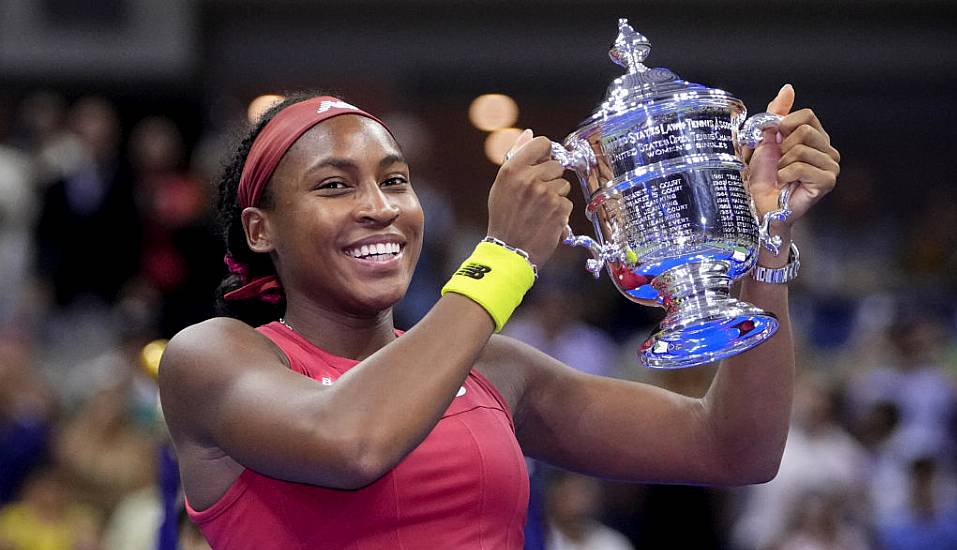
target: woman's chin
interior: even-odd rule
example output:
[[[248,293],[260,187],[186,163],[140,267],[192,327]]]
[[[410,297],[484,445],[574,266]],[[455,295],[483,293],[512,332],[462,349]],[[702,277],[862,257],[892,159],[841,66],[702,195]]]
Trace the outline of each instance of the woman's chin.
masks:
[[[357,297],[356,302],[364,313],[369,314],[377,314],[389,309],[394,306],[405,297],[407,285],[404,285],[398,288],[388,289],[380,289],[376,292],[366,293]]]

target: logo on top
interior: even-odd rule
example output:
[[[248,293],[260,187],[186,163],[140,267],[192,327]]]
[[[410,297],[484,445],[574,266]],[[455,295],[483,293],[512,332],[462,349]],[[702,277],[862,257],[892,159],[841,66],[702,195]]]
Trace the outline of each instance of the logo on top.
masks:
[[[348,103],[341,100],[323,100],[315,113],[321,114],[333,108],[340,109],[358,110],[358,108]]]
[[[455,275],[465,276],[477,280],[481,279],[493,269],[488,266],[476,263],[469,263],[457,271]]]

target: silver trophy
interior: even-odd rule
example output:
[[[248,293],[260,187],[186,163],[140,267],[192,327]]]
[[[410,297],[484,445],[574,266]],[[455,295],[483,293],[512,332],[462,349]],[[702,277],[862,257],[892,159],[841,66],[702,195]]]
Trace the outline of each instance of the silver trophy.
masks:
[[[664,307],[666,316],[637,352],[641,364],[655,368],[682,368],[711,362],[748,350],[774,335],[779,325],[775,315],[731,296],[731,284],[755,266],[759,245],[778,253],[782,241],[767,232],[770,220],[787,218],[787,191],[782,192],[778,210],[767,214],[759,225],[751,198],[742,183],[742,147],[759,144],[765,128],[773,127],[782,117],[764,112],[746,120],[745,104],[725,91],[685,81],[666,68],[647,68],[643,63],[651,49],[649,41],[620,18],[618,37],[609,53],[613,61],[627,69],[627,73],[613,81],[602,104],[561,145],[553,143],[552,156],[577,173],[584,193],[587,217],[594,223],[597,239],[574,235],[567,227],[565,244],[589,248],[592,255],[585,267],[597,277],[605,266],[620,292],[637,303]]]

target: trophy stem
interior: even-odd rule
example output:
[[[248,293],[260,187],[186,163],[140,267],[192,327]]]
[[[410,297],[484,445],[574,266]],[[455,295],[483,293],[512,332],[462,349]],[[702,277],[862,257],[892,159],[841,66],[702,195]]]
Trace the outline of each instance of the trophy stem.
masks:
[[[657,276],[650,284],[659,292],[667,315],[638,351],[639,361],[647,367],[665,369],[682,368],[719,360],[745,351],[765,341],[777,331],[779,324],[775,315],[731,296],[732,279],[728,276],[729,264],[723,261],[701,260],[672,268]]]

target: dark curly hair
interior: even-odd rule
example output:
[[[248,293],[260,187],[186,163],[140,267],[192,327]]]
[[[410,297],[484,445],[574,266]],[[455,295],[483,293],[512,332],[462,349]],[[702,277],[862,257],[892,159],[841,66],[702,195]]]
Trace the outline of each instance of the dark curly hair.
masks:
[[[315,92],[297,92],[286,96],[284,100],[268,109],[241,139],[231,160],[226,165],[219,181],[218,220],[228,253],[237,261],[247,266],[249,278],[275,275],[275,269],[269,254],[253,252],[248,246],[241,218],[242,209],[238,203],[237,191],[243,168],[253,143],[263,128],[278,112],[291,105],[314,97],[328,94]],[[274,304],[257,299],[225,300],[223,295],[244,285],[243,276],[229,272],[220,284],[216,293],[216,308],[218,314],[235,318],[254,326],[258,326],[281,318],[286,306],[284,298]],[[257,206],[267,210],[273,207],[270,185],[266,185]]]

